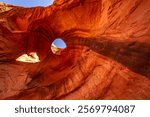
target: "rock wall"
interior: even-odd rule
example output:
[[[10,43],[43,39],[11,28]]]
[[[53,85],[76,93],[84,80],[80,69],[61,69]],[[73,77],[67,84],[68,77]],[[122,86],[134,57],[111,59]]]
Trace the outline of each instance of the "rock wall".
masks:
[[[6,5],[0,5],[0,15],[0,99],[150,99],[150,18],[150,0],[55,0],[52,6],[44,7],[25,8],[16,6]],[[60,55],[52,54],[51,47],[52,42],[58,37],[62,38],[67,44],[67,48],[62,51]],[[23,54],[28,54],[31,52],[36,52],[40,60],[38,63],[27,63],[16,61],[16,59]]]

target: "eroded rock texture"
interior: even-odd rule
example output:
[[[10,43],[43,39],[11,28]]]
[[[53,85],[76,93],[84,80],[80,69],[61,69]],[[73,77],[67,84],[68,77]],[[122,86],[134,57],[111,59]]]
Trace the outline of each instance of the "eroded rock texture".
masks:
[[[0,6],[0,99],[150,99],[150,0],[55,0],[53,5],[46,7],[23,8],[4,4]],[[61,52],[61,55],[56,55],[51,52],[51,44],[56,37],[62,38],[67,43],[67,48]],[[36,52],[39,57],[40,61],[39,63],[25,63],[16,61],[16,58],[24,54],[28,54],[31,52]]]

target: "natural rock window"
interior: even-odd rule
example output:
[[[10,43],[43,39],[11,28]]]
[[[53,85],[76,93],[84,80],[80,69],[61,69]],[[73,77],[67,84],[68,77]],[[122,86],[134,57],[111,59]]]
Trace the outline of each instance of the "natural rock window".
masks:
[[[52,43],[51,48],[51,50],[52,52],[57,55],[60,55],[63,50],[67,47],[65,42],[60,38],[55,39]]]

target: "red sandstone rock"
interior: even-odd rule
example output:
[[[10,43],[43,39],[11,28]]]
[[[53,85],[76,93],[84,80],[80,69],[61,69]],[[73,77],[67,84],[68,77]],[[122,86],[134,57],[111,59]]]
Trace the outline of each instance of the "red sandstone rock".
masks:
[[[55,0],[53,5],[46,7],[42,7],[26,8],[8,5],[0,5],[0,99],[150,99],[150,32],[150,1],[146,0]],[[62,38],[67,43],[67,49],[62,50],[61,55],[55,55],[51,50],[51,45],[53,40],[58,37]],[[28,54],[31,52],[36,52],[41,62],[35,63],[25,63],[16,61],[17,58],[23,54]]]

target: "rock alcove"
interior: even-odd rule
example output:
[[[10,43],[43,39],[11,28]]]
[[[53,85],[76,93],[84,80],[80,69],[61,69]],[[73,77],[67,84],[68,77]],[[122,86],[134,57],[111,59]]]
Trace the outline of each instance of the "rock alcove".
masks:
[[[150,99],[150,21],[150,0],[55,0],[52,6],[42,7],[26,8],[18,6],[4,4],[0,3],[0,99]],[[59,56],[55,54],[51,51],[51,45],[57,37],[61,37],[68,47],[62,51],[64,53]],[[16,61],[17,58],[25,54],[34,57],[33,51],[38,56],[39,62],[33,63]]]

